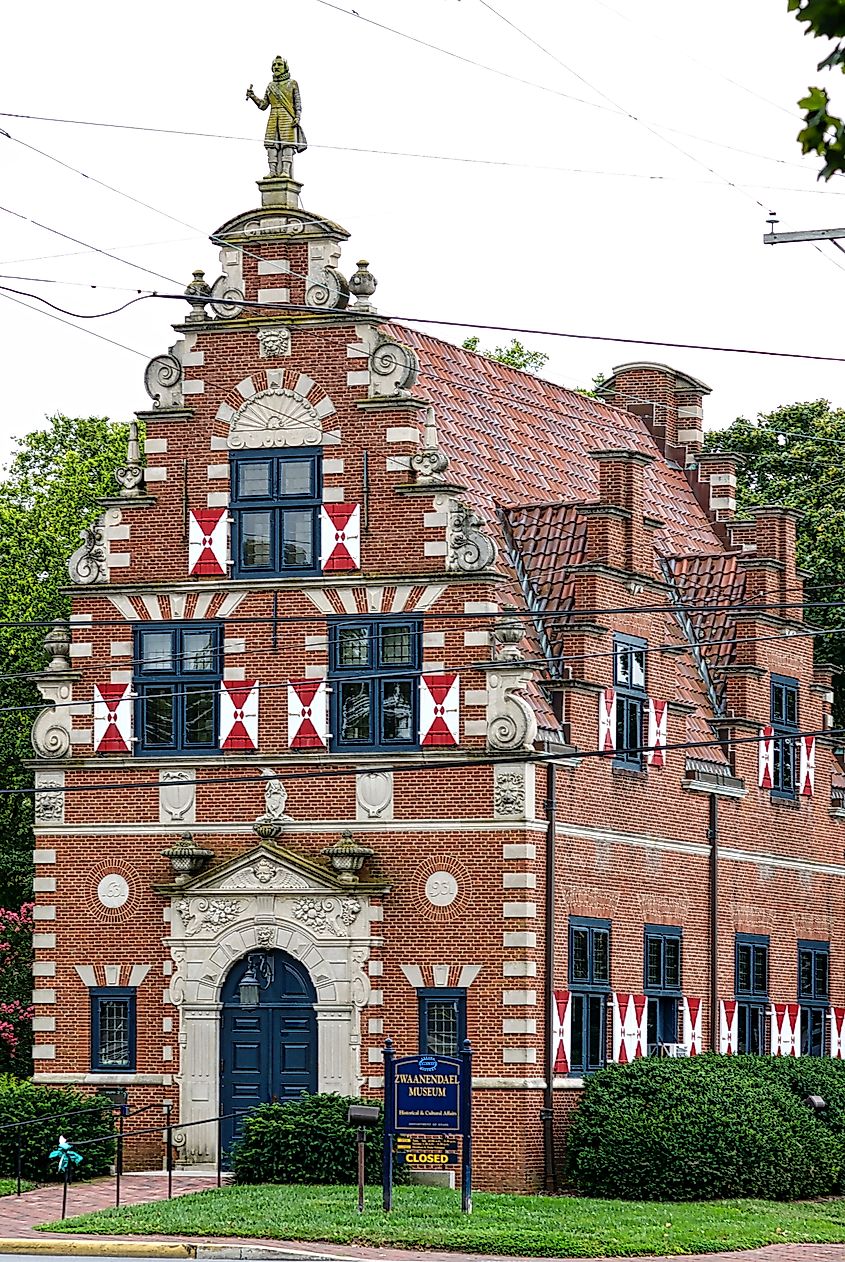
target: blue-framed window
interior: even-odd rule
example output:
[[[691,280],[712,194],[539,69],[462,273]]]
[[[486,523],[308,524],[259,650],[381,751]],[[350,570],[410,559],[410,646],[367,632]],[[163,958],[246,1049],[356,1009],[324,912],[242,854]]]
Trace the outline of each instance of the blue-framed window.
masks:
[[[322,494],[322,450],[303,448],[270,455],[265,451],[233,453],[230,460],[231,492],[230,508],[233,520],[234,576],[308,575],[320,573],[319,536],[319,517]]]
[[[135,628],[136,751],[141,754],[174,753],[213,753],[218,751],[219,688],[222,676],[221,631],[219,624],[183,623],[176,625],[154,623]]]
[[[466,1036],[466,989],[435,988],[418,990],[419,1014],[419,1053],[440,1056],[457,1055]]]
[[[735,976],[735,992],[737,1000],[738,1030],[737,1048],[740,1053],[764,1054],[766,1050],[766,1020],[769,1004],[769,937],[764,935],[736,934]]]
[[[92,1072],[133,1072],[136,1067],[136,990],[132,988],[103,988],[90,990],[91,1014],[91,1055],[90,1062]]]
[[[384,750],[417,746],[419,742],[419,681],[421,657],[421,624],[419,619],[351,619],[330,623],[329,642],[332,750],[370,749]]]
[[[797,679],[773,674],[771,678],[771,725],[773,729],[773,766],[772,791],[775,796],[794,798],[796,794],[796,754],[797,746],[796,735],[799,729],[798,694],[799,687]]]
[[[648,999],[647,1022],[647,1043],[649,1055],[659,1055],[662,1044],[678,1043],[679,1009],[682,993],[682,931],[680,927],[663,925],[646,925],[644,932],[644,989]]]
[[[826,1043],[826,1024],[829,1004],[830,950],[828,941],[800,940],[798,944],[798,995],[801,1011],[801,1054],[821,1057],[825,1055]]]
[[[614,761],[621,766],[637,768],[642,767],[643,717],[647,701],[646,686],[646,641],[637,638],[623,635],[615,635],[613,648],[614,658],[614,686],[616,694],[616,747]]]
[[[610,988],[610,921],[577,917],[571,917],[569,924],[569,976],[571,1029],[570,1068],[573,1073],[587,1073],[604,1067],[606,1063],[607,1011]]]

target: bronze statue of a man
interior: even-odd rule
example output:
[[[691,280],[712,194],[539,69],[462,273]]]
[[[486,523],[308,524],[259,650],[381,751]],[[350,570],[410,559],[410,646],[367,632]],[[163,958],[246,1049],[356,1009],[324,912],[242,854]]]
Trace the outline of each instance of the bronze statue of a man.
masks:
[[[277,56],[272,63],[272,78],[262,98],[257,98],[250,84],[245,99],[250,100],[261,110],[270,110],[264,141],[268,156],[269,171],[271,176],[291,177],[293,153],[304,151],[307,147],[305,135],[300,125],[301,101],[298,84],[290,78],[288,63],[281,56]]]

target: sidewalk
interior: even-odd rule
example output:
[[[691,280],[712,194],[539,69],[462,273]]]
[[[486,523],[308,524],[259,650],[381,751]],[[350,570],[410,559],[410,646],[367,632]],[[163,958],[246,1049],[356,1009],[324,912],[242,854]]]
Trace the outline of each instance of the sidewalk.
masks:
[[[326,1243],[215,1237],[162,1237],[65,1235],[35,1231],[37,1224],[57,1220],[61,1212],[62,1186],[52,1183],[18,1197],[11,1196],[0,1199],[0,1255],[33,1252],[72,1256],[79,1255],[191,1258],[206,1262],[216,1259],[270,1259],[276,1262],[291,1259],[302,1262],[312,1259],[354,1259],[358,1262],[481,1262],[479,1255]],[[698,1262],[845,1262],[845,1244],[777,1244],[747,1251],[690,1255]],[[113,1177],[69,1185],[68,1216],[73,1216],[113,1206],[115,1190]],[[122,1181],[121,1202],[127,1205],[166,1199],[167,1177],[157,1174],[126,1175]],[[216,1179],[173,1173],[173,1195],[178,1196],[216,1186]],[[650,1262],[677,1262],[678,1254],[670,1258],[650,1258]],[[637,1262],[630,1257],[606,1259],[602,1262]],[[584,1262],[576,1259],[547,1259],[543,1262]],[[507,1262],[537,1262],[537,1259],[513,1258]]]

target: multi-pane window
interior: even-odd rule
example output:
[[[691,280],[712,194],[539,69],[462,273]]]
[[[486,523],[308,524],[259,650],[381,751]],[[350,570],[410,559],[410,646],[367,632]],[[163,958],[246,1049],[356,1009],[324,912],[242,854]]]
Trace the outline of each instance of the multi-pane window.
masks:
[[[643,722],[644,709],[647,701],[646,690],[646,648],[645,641],[617,634],[614,638],[614,685],[616,693],[616,741],[615,762],[636,768],[642,766]]]
[[[373,748],[384,749],[412,746],[418,744],[418,702],[421,628],[417,620],[379,620],[338,621],[329,627],[333,749]]]
[[[647,1025],[648,1055],[658,1055],[662,1045],[678,1042],[679,1008],[682,993],[681,984],[682,935],[679,926],[647,925],[645,929],[644,950],[644,987],[648,1000]]]
[[[796,734],[799,728],[798,707],[798,683],[796,679],[773,674],[771,681],[771,725],[773,729],[773,763],[772,790],[775,795],[793,798],[796,790]]]
[[[606,1062],[606,1031],[607,1009],[610,987],[610,921],[592,920],[572,917],[569,928],[569,969],[571,1032],[570,1067],[573,1072],[584,1073],[602,1068]]]
[[[801,1051],[803,1055],[825,1056],[825,1029],[829,1000],[829,943],[820,941],[798,941],[798,995],[801,1011]]]
[[[172,626],[153,624],[136,630],[135,647],[135,673],[137,750],[141,753],[175,752],[182,753],[214,752],[217,748],[218,697],[221,675],[220,627],[215,625],[187,624]]]
[[[444,989],[418,990],[419,1006],[419,1053],[438,1056],[457,1055],[466,1036],[466,991],[462,989]]]
[[[121,1072],[134,1071],[136,1059],[136,993],[134,989],[109,988],[91,990],[91,1070],[97,1072]]]
[[[735,979],[738,1025],[737,1050],[742,1053],[766,1053],[766,1019],[768,1008],[769,976],[769,940],[767,936],[744,934],[738,934],[736,940],[736,960]]]
[[[231,510],[233,521],[233,555],[236,575],[314,574],[319,571],[318,529],[321,494],[321,451],[314,449],[300,449],[270,456],[265,452],[240,453],[231,457]]]

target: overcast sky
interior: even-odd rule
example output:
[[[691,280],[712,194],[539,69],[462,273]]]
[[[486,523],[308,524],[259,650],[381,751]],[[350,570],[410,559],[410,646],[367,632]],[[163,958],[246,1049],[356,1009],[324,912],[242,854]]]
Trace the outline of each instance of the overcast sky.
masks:
[[[3,112],[220,134],[235,139],[213,139],[4,117],[0,124],[15,140],[0,138],[0,205],[133,263],[115,262],[3,211],[0,262],[1,284],[38,294],[74,313],[106,311],[129,299],[133,289],[184,287],[197,266],[213,281],[220,268],[207,234],[259,201],[253,181],[264,174],[263,117],[243,96],[250,82],[263,91],[275,53],[286,55],[301,89],[309,150],[296,162],[305,206],[341,222],[352,234],[341,264],[347,276],[364,256],[378,280],[377,307],[397,316],[460,321],[466,328],[429,330],[457,342],[479,322],[597,335],[844,355],[845,257],[830,244],[763,246],[767,210],[777,210],[781,229],[843,226],[842,183],[817,184],[818,160],[800,158],[796,101],[809,85],[829,78],[814,69],[826,48],[805,36],[782,0],[711,0],[707,5],[665,0],[475,0],[286,0],[243,7],[208,0],[200,6],[150,1],[134,10],[97,0],[46,0],[4,8]],[[2,298],[0,302],[3,396],[0,412],[0,460],[7,458],[14,441],[55,411],[123,419],[149,404],[141,384],[145,361],[168,347],[181,305],[154,299],[107,318],[74,322],[120,344],[115,346]],[[845,405],[845,365],[530,336],[522,340],[549,354],[548,377],[575,387],[622,362],[644,358],[668,362],[704,379],[714,390],[705,410],[708,425],[820,395]],[[15,142],[22,141],[156,208],[147,210]],[[500,71],[496,74],[379,28],[378,22]],[[482,347],[509,341],[510,334],[481,333]],[[533,46],[502,18],[519,26],[548,51]]]

